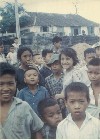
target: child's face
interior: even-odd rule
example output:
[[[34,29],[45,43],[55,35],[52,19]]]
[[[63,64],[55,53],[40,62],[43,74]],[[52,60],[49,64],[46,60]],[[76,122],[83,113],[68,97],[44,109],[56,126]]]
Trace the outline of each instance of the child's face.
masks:
[[[31,53],[27,50],[28,51],[24,51],[21,56],[21,63],[25,65],[25,66],[29,66],[27,65],[31,64],[29,63],[33,61],[33,58]]]
[[[100,46],[99,46],[95,48],[97,57],[99,57],[100,59]]]
[[[67,96],[68,98],[66,102],[66,105],[68,109],[72,116],[72,118],[76,120],[84,118],[85,114],[85,111],[88,106],[89,102],[88,102],[86,97],[86,93],[84,93],[72,91],[73,92],[69,92]]]
[[[96,57],[96,53],[87,53],[85,57],[85,60],[87,64],[90,60],[91,60]]]
[[[7,75],[0,76],[0,102],[2,103],[6,103],[11,101],[15,93],[16,89],[16,85],[15,76],[9,75],[11,74],[5,74]]]
[[[54,45],[56,49],[59,49],[61,46],[61,41],[57,42],[55,42]]]
[[[44,59],[45,63],[47,64],[50,60],[53,53],[47,53],[46,57]]]
[[[10,52],[14,53],[12,52],[14,52],[14,48],[12,48],[14,47],[10,48]]]
[[[51,63],[51,68],[53,72],[53,73],[57,73],[62,71],[62,68],[60,63],[58,62],[60,61],[55,61],[52,65]]]
[[[73,59],[69,57],[64,55],[65,54],[61,54],[61,64],[63,68],[64,69],[68,70],[72,68],[73,66]]]
[[[39,75],[37,71],[35,70],[30,70],[26,71],[24,78],[25,83],[27,83],[29,85],[37,85],[37,84],[39,81]]]
[[[90,79],[91,83],[97,84],[96,83],[100,82],[100,66],[98,66],[88,65],[88,71],[87,71],[89,79]]]
[[[40,65],[44,63],[43,60],[42,56],[41,55],[37,55],[33,57],[33,60],[35,64]]]
[[[60,108],[58,104],[56,104],[56,105],[48,107],[47,106],[44,110],[44,121],[51,126],[52,126],[56,127],[58,124],[62,119],[62,114]]]

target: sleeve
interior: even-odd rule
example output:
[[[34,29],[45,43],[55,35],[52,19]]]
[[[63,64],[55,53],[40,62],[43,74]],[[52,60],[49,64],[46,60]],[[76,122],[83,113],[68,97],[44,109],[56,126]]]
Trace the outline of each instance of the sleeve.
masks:
[[[45,87],[45,96],[46,98],[50,97],[50,95],[47,89]]]
[[[27,122],[30,122],[31,133],[32,132],[34,133],[37,132],[42,129],[42,128],[44,124],[42,121],[32,109],[28,104],[28,113]]]
[[[100,139],[100,118],[99,117],[98,129],[99,129],[98,136],[99,134],[98,139]],[[100,116],[100,112],[99,115]]]

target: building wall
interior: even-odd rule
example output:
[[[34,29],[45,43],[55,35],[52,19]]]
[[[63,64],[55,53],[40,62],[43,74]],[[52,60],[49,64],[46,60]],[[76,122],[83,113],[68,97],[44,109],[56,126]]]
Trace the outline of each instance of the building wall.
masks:
[[[65,35],[69,36],[71,33],[71,28],[69,27],[64,27],[64,29]]]
[[[100,27],[95,27],[94,30],[95,35],[100,36]]]

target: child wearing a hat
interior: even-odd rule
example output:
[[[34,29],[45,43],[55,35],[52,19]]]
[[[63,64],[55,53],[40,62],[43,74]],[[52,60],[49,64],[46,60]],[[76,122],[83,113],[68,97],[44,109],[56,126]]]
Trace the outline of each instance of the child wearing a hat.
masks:
[[[59,59],[59,54],[53,54],[49,62],[48,61],[48,66],[52,68],[51,69],[53,73],[45,79],[45,83],[47,83],[45,85],[47,89],[49,92],[50,96],[55,96],[56,94],[60,94],[63,88],[63,76],[62,69]]]
[[[47,89],[51,97],[53,97],[57,99],[58,102],[59,98],[60,93],[61,94],[63,87],[63,78],[64,74],[63,74],[61,65],[59,59],[59,54],[53,54],[50,61],[49,61],[48,65],[50,66],[53,73],[45,79],[45,84],[46,82],[45,86]],[[61,109],[62,113],[62,116],[64,119],[67,114],[67,111],[65,106],[64,105]],[[61,104],[63,103],[59,102],[60,107],[63,105]],[[61,100],[63,100],[62,98]]]

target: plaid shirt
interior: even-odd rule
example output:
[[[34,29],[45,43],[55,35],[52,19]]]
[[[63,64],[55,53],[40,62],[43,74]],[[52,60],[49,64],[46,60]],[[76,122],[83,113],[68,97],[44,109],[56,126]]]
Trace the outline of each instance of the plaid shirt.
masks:
[[[62,73],[60,78],[58,79],[55,78],[53,74],[52,74],[45,79],[45,84],[46,82],[45,87],[46,87],[48,91],[51,96],[58,94],[60,94],[63,88],[63,73]]]
[[[45,123],[42,129],[42,133],[43,139],[56,139],[56,129],[58,128],[49,126],[46,124]]]

